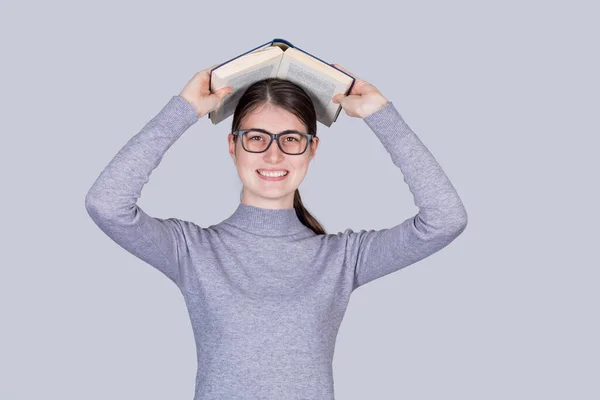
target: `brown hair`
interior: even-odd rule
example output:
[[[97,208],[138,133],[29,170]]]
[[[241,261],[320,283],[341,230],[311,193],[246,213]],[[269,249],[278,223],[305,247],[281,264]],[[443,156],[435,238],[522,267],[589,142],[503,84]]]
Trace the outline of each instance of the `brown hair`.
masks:
[[[244,117],[256,110],[260,105],[269,104],[282,108],[298,117],[302,123],[306,126],[307,132],[315,137],[317,133],[317,125],[316,112],[312,100],[303,88],[293,82],[279,78],[268,78],[256,82],[249,86],[241,97],[234,112],[231,131],[238,130]],[[315,232],[317,235],[326,233],[322,226],[308,211],[304,206],[298,189],[296,189],[294,196],[294,208],[299,219],[303,224]],[[234,140],[237,140],[238,135],[234,135]]]

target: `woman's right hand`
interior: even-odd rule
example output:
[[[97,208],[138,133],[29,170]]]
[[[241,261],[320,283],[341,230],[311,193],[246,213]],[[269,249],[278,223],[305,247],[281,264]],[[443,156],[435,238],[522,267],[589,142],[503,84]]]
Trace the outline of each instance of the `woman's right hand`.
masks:
[[[215,64],[208,68],[195,74],[182,90],[179,95],[192,105],[200,118],[219,107],[224,97],[233,92],[233,88],[230,86],[226,86],[212,93],[210,90],[209,83],[211,70],[218,64]]]

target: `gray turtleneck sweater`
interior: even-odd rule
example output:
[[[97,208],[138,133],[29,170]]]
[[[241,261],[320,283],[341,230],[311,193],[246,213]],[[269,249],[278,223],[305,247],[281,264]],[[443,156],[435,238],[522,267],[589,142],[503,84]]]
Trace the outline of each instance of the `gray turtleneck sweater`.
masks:
[[[349,229],[333,234],[318,235],[301,223],[293,209],[264,209],[242,203],[223,222],[206,227],[175,218],[161,219],[146,214],[136,203],[144,186],[168,149],[199,118],[193,107],[181,96],[173,96],[160,112],[126,143],[100,174],[86,196],[85,203],[88,214],[101,230],[120,246],[163,273],[180,288],[188,309],[196,341],[198,367],[194,400],[223,399],[304,399],[319,400],[334,399],[332,365],[336,336],[352,291],[369,282],[410,265],[442,249],[454,240],[466,227],[467,215],[461,200],[437,161],[403,119],[391,102],[364,120],[389,153],[393,162],[401,171],[419,209],[416,215],[386,229],[353,231]]]

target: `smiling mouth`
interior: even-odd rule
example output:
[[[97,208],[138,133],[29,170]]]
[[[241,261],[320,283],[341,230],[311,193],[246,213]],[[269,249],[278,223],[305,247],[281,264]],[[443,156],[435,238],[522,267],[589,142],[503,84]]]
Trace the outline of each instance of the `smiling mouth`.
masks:
[[[262,172],[258,169],[255,171],[261,175],[261,176],[272,177],[276,177],[285,176],[289,174],[289,171],[287,170],[274,170],[272,171],[268,170],[264,170],[262,171],[267,173],[266,174],[260,173]],[[285,174],[280,174],[281,171],[285,172],[283,173]],[[273,175],[273,172],[277,172],[275,173]]]
[[[259,172],[259,170],[256,170],[257,175],[262,179],[264,180],[271,181],[276,181],[285,179],[289,174],[289,171],[286,170],[284,175],[264,175]]]

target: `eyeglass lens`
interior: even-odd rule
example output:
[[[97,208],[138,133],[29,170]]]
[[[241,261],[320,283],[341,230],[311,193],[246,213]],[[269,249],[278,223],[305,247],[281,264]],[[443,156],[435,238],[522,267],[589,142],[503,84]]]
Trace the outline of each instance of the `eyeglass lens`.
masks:
[[[306,136],[299,133],[290,133],[279,136],[279,141],[284,152],[288,154],[300,154],[304,152],[307,146],[308,139]],[[271,136],[259,131],[249,131],[242,134],[244,147],[247,151],[254,152],[260,152],[264,151],[271,141]]]

